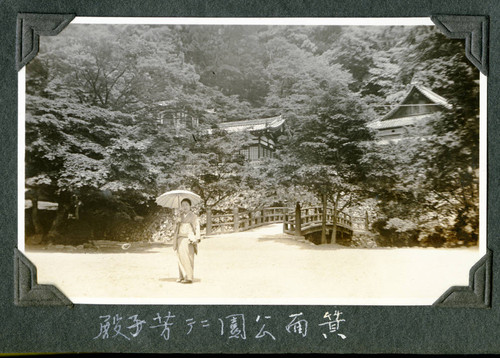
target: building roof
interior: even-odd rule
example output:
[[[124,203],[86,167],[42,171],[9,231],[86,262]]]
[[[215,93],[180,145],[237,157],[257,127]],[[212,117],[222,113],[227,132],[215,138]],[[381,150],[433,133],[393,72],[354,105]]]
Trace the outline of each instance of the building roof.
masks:
[[[406,105],[412,105],[412,103],[407,103],[412,95],[417,91],[430,101],[430,104],[434,104],[451,110],[452,105],[444,98],[423,85],[412,84],[402,101],[384,116],[367,124],[369,128],[382,130],[380,129],[395,128],[405,126],[412,125],[423,119],[428,118],[431,113],[425,114],[397,117],[391,118],[402,107]]]
[[[435,93],[430,89],[422,85],[412,84],[407,93],[401,102],[379,120],[383,121],[389,119],[400,107],[406,104],[412,94],[416,91],[420,92],[426,98],[433,103],[444,107],[450,110],[452,107],[445,98]]]
[[[398,127],[412,125],[416,123],[422,119],[429,118],[429,113],[424,115],[412,116],[392,119],[386,120],[378,120],[368,123],[368,128],[379,129],[396,128]]]
[[[446,99],[439,95],[434,92],[428,88],[422,85],[413,85],[418,89],[419,89],[421,93],[425,95],[428,99],[437,104],[439,104],[443,106],[448,109],[452,109],[452,106]]]
[[[283,125],[285,119],[280,115],[278,116],[269,118],[255,119],[246,120],[238,121],[224,122],[219,124],[219,127],[229,132],[252,131],[256,131],[268,129],[276,129]]]

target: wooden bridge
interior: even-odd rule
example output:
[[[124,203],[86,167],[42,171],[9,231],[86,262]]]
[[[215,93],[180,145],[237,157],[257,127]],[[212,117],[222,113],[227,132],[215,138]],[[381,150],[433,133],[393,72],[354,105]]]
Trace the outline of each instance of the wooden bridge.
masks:
[[[301,208],[298,202],[295,208],[283,207],[268,207],[253,211],[239,211],[236,207],[231,214],[221,214],[213,215],[211,211],[207,211],[206,220],[206,234],[211,235],[221,233],[239,232],[270,224],[279,223],[283,223],[283,232],[289,234],[299,236],[312,237],[316,233],[321,233],[323,224],[323,208],[319,206]],[[331,234],[336,222],[337,238],[340,240],[350,240],[352,236],[352,221],[350,216],[344,213],[338,213],[335,217],[333,208],[327,207],[325,212],[326,216],[326,228]]]

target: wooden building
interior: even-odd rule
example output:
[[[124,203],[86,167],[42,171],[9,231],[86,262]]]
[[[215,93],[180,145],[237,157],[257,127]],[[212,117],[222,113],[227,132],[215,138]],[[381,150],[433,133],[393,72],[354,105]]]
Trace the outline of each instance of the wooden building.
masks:
[[[218,124],[219,128],[230,133],[247,131],[252,135],[252,143],[248,146],[242,148],[241,153],[250,161],[254,161],[274,155],[277,137],[283,133],[285,120],[281,115],[276,117],[253,119],[236,121],[222,122]],[[177,103],[164,101],[157,104],[155,115],[159,126],[169,131],[174,131],[177,135],[181,135],[186,130],[192,130],[200,126],[200,122],[198,116],[184,107],[178,105]],[[207,110],[206,113],[214,113],[213,110]],[[209,134],[212,129],[207,129]]]
[[[281,115],[275,117],[258,119],[244,120],[240,121],[224,122],[219,124],[220,128],[230,133],[246,131],[252,134],[253,138],[252,144],[249,146],[241,149],[241,153],[250,161],[255,161],[263,158],[270,157],[274,155],[277,137],[283,133],[285,120]]]
[[[164,101],[159,103],[156,112],[157,122],[160,127],[167,128],[170,130],[174,130],[176,134],[179,134],[182,129],[193,129],[199,126],[199,121],[198,116],[191,111],[175,102],[170,102]]]
[[[446,99],[438,95],[428,88],[422,85],[412,84],[401,102],[390,111],[383,117],[368,124],[369,127],[376,130],[378,139],[383,141],[392,140],[398,140],[407,135],[410,128],[428,119],[431,114],[437,113],[453,108]]]

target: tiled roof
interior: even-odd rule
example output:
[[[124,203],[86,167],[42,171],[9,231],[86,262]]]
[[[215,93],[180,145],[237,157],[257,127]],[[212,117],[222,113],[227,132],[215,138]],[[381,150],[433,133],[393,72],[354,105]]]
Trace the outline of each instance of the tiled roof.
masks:
[[[414,90],[418,90],[423,95],[432,102],[451,110],[452,107],[445,98],[435,93],[430,89],[422,85],[412,84],[410,88],[404,98],[399,105],[395,106],[390,112],[383,116],[381,120],[383,121],[387,118],[391,117],[400,107],[408,98]]]
[[[281,115],[275,117],[259,119],[255,119],[238,121],[224,122],[219,124],[219,127],[229,132],[250,131],[254,131],[268,129],[274,129],[279,127],[286,121]]]
[[[412,116],[392,119],[386,120],[378,120],[368,123],[367,126],[374,129],[381,129],[394,128],[404,126],[412,125],[421,120],[429,117],[429,113],[424,115]]]
[[[448,103],[446,99],[439,95],[434,92],[428,88],[422,85],[415,85],[421,92],[423,94],[430,100],[435,103],[443,106],[448,109],[452,109],[452,105]]]

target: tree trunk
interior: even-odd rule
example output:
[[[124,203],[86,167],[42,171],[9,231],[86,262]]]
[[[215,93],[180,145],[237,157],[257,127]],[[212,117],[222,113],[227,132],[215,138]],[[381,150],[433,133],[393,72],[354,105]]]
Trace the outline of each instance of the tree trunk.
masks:
[[[333,214],[333,229],[332,231],[330,244],[334,244],[336,243],[337,235],[337,210],[335,206]]]
[[[212,232],[212,217],[211,208],[209,207],[207,207],[206,214],[206,235],[210,235]]]
[[[233,210],[233,231],[235,232],[239,232],[239,211],[238,207],[234,207]]]
[[[33,244],[40,244],[43,240],[43,228],[40,222],[39,214],[38,209],[38,198],[36,197],[31,199],[32,205],[32,221],[34,228],[34,234],[30,239]]]
[[[300,236],[302,234],[301,231],[301,210],[300,203],[298,202],[296,203],[295,214],[295,234],[296,236]]]
[[[327,198],[325,194],[323,194],[322,197],[322,229],[321,240],[321,244],[325,244],[327,243],[326,236],[326,218],[327,202]]]
[[[32,203],[32,221],[34,226],[35,234],[36,235],[41,235],[43,232],[43,230],[38,213],[38,198],[33,198],[31,199]]]
[[[75,205],[75,219],[79,220],[79,210],[81,203],[78,197],[79,196],[76,196]]]
[[[334,244],[336,243],[337,235],[337,227],[338,203],[338,195],[337,198],[334,203],[333,220],[333,231],[332,231],[330,244]]]
[[[68,205],[59,203],[59,206],[56,217],[52,223],[51,227],[47,235],[50,241],[51,240],[58,237],[60,235],[59,233],[59,229],[62,223],[66,220],[68,213],[69,209]]]

